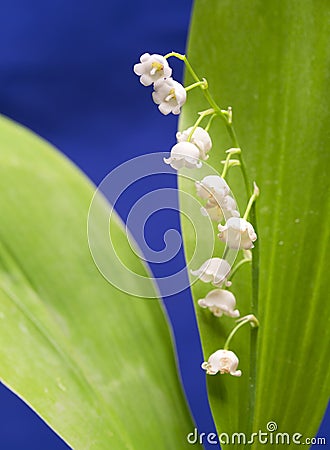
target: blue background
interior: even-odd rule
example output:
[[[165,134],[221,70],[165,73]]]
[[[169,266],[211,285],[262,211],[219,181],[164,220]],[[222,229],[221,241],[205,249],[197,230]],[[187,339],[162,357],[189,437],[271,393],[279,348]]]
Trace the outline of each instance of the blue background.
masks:
[[[58,147],[97,184],[115,167],[134,156],[157,151],[168,151],[174,143],[177,119],[174,115],[163,117],[149,99],[151,90],[143,88],[132,71],[132,66],[144,51],[163,54],[173,50],[184,53],[192,2],[188,0],[168,0],[164,2],[133,2],[94,0],[56,0],[49,2],[38,0],[2,0],[0,20],[0,112],[25,125]],[[189,291],[165,300],[176,338],[182,377],[191,408],[200,431],[211,432],[215,430],[206,400],[204,375],[199,367],[202,357]],[[68,448],[45,424],[18,399],[5,388],[0,385],[0,449],[51,450]],[[166,228],[179,228],[178,215],[171,212],[157,217],[158,227],[153,226],[146,229],[150,245],[156,248]],[[176,79],[182,78],[182,66],[171,61]],[[184,260],[181,252],[168,270],[173,271],[174,265],[182,267]],[[162,179],[166,186],[175,186],[174,176]],[[128,207],[119,203],[118,212],[125,218]],[[318,435],[326,436],[325,420]]]

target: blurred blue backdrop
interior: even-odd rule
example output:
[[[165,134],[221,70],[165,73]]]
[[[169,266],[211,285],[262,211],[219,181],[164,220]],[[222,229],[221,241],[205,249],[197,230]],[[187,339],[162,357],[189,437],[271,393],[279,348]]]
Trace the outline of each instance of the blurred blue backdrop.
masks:
[[[163,117],[150,99],[151,90],[142,87],[132,71],[132,66],[144,51],[163,54],[173,50],[184,52],[192,4],[191,0],[168,0],[164,2],[124,2],[117,0],[56,0],[49,2],[38,0],[2,0],[0,20],[0,112],[25,125],[58,147],[97,184],[115,167],[134,156],[159,151],[168,151],[174,143],[177,120],[174,116]],[[176,339],[182,378],[193,414],[200,431],[213,432],[214,427],[206,399],[204,374],[199,367],[202,357],[189,291],[165,300]],[[23,449],[28,450],[59,450],[68,448],[45,424],[18,399],[5,388],[0,385],[0,448],[7,450]],[[146,227],[147,239],[155,249],[168,228],[179,229],[178,215],[172,212],[154,218],[154,226]],[[182,79],[182,66],[171,60],[176,79]],[[176,186],[175,177],[165,175],[162,182],[167,186]],[[118,202],[119,213],[125,218],[127,213],[127,204]],[[184,260],[181,252],[174,264],[182,268]],[[319,435],[326,436],[325,420]],[[136,199],[142,191],[136,190]],[[159,187],[151,184],[151,188]]]

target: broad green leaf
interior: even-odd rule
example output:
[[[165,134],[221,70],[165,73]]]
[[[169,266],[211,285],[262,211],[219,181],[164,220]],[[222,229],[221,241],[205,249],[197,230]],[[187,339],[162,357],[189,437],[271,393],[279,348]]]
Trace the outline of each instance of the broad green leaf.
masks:
[[[94,188],[77,169],[45,142],[21,127],[1,117],[0,122],[0,208],[1,212],[0,231],[0,380],[27,403],[74,449],[125,449],[187,448],[186,436],[193,428],[178,380],[170,336],[163,311],[158,301],[133,298],[113,287],[100,274],[90,254],[86,234],[87,216]],[[118,219],[112,221],[112,235],[118,246],[124,247],[131,267],[140,273],[146,273],[140,261],[129,248],[124,230]],[[99,199],[96,211],[101,221],[110,214],[106,200]],[[116,276],[124,276],[128,285],[137,282],[129,272],[124,270]],[[102,240],[98,243],[100,256],[105,245]]]
[[[256,251],[260,251],[259,306],[260,329],[258,333],[257,376],[255,406],[250,399],[255,390],[249,388],[250,360],[250,329],[240,330],[232,342],[232,349],[238,354],[243,375],[239,378],[222,375],[207,377],[209,397],[218,432],[266,431],[267,422],[276,421],[279,432],[300,433],[305,437],[314,437],[326,408],[329,392],[329,325],[330,307],[327,281],[329,246],[329,63],[330,57],[329,34],[330,2],[308,0],[262,1],[196,0],[187,54],[190,62],[200,76],[207,78],[211,92],[222,108],[233,107],[234,124],[250,175],[250,180],[257,180],[262,192],[257,204],[258,236]],[[234,322],[229,318],[215,319],[208,311],[196,307],[205,358],[222,346]],[[220,162],[224,157],[224,151],[233,146],[222,122],[213,122],[211,133],[214,143],[208,163],[221,172]],[[242,315],[250,312],[251,271],[247,265],[234,278],[232,288]],[[190,92],[180,125],[182,130],[193,124],[199,111],[209,108],[200,90]],[[243,212],[246,204],[246,196],[239,168],[231,168],[228,181]],[[185,246],[188,259],[192,256],[195,242],[187,221],[182,219]],[[211,287],[198,281],[192,287],[195,306]],[[194,184],[184,179],[180,181],[181,189],[195,195]],[[221,257],[222,247],[217,242],[214,254]],[[255,444],[252,448],[265,448]]]

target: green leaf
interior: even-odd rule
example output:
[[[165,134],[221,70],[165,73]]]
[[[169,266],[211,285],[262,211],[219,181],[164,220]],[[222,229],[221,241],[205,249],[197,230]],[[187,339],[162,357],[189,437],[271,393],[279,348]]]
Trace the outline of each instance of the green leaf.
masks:
[[[276,421],[279,432],[302,433],[303,439],[315,435],[325,410],[329,393],[329,328],[330,306],[327,281],[329,246],[329,85],[329,63],[330,59],[329,32],[330,6],[328,2],[309,0],[262,1],[196,0],[187,55],[198,76],[207,78],[212,95],[222,108],[233,107],[234,124],[249,172],[250,181],[256,180],[261,189],[261,195],[257,202],[258,230],[257,246],[260,252],[259,309],[260,329],[258,335],[257,378],[256,390],[250,387],[250,327],[239,331],[232,341],[232,349],[240,358],[241,379],[223,375],[207,377],[210,402],[218,432],[244,432],[266,430],[267,421]],[[205,358],[222,346],[228,333],[234,326],[231,318],[217,319],[197,306],[196,310]],[[250,313],[251,283],[251,269],[246,265],[234,278],[232,288],[242,315]],[[225,150],[232,146],[223,123],[214,121],[210,132],[214,143],[208,163],[218,170]],[[190,92],[180,125],[181,130],[191,126],[197,118],[197,112],[209,108],[200,90]],[[243,212],[247,201],[239,168],[230,168],[229,183]],[[182,221],[185,246],[188,260],[193,253],[196,242],[184,217]],[[210,288],[198,281],[192,287],[195,306]],[[179,181],[181,190],[195,195],[194,184],[184,179]],[[214,254],[221,257],[222,247],[217,242]],[[181,195],[182,209],[187,208],[187,197]],[[187,85],[192,81],[187,75]],[[265,447],[255,444],[253,448]]]
[[[63,157],[42,140],[16,124],[0,118],[0,207],[1,211],[0,232],[0,380],[27,403],[74,449],[153,449],[157,441],[157,448],[187,448],[186,434],[192,430],[192,423],[182,393],[177,375],[171,340],[163,311],[158,301],[133,298],[110,285],[101,275],[94,263],[89,250],[86,229],[89,206],[94,193],[94,187]],[[128,246],[126,233],[116,217],[111,224],[115,244],[124,248],[131,265],[137,272],[147,274],[139,259]],[[100,225],[105,217],[109,217],[109,207],[101,197],[95,209]],[[128,285],[137,283],[134,277],[124,269],[116,275],[123,277]],[[107,256],[104,242],[100,240],[97,244],[99,255]],[[141,282],[152,291],[151,281],[145,279]],[[114,261],[108,260],[108,264],[113,265]]]

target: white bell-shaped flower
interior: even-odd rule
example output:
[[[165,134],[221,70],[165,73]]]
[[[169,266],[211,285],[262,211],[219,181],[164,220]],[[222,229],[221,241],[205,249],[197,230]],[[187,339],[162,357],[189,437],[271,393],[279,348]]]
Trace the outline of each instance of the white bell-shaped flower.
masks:
[[[203,165],[199,160],[199,149],[193,144],[189,142],[182,142],[178,143],[172,147],[170,157],[168,158],[164,158],[164,163],[171,165],[171,167],[177,170],[181,169],[182,167],[193,168],[199,168]]]
[[[204,160],[208,159],[209,156],[207,154],[210,150],[212,146],[212,142],[209,133],[201,127],[197,127],[193,133],[191,137],[189,142],[193,143],[199,148],[200,152],[200,158]],[[182,142],[187,141],[193,129],[193,127],[188,128],[188,129],[181,132],[177,132],[176,137],[178,142]]]
[[[234,376],[238,377],[242,375],[241,370],[237,370],[237,365],[238,367],[239,360],[235,353],[229,350],[220,349],[218,350],[210,356],[207,362],[203,362],[201,366],[206,372],[206,373],[210,375],[214,375],[218,373],[223,374],[228,373]]]
[[[235,309],[236,305],[236,301],[235,297],[231,291],[220,289],[216,289],[211,291],[207,294],[205,298],[198,300],[199,306],[203,308],[208,308],[215,316],[220,317],[224,315],[235,318],[239,317],[240,313],[239,313],[238,309]]]
[[[221,177],[216,175],[210,175],[205,177],[200,181],[195,183],[196,189],[196,193],[200,198],[205,199],[214,204],[213,205],[222,203],[226,196],[230,193],[230,189],[228,185],[225,180]]]
[[[226,242],[229,248],[236,249],[249,249],[254,247],[253,243],[257,238],[257,236],[252,225],[247,221],[243,218],[231,217],[227,221],[223,227],[220,223],[218,226],[219,232],[218,236],[222,242]]]
[[[154,91],[152,95],[154,102],[159,105],[158,108],[162,114],[167,115],[171,112],[176,115],[180,114],[180,108],[186,101],[187,94],[185,88],[179,83],[171,78],[164,78],[157,80],[154,84]]]
[[[172,71],[167,61],[163,56],[158,54],[154,54],[144,53],[140,58],[140,63],[135,64],[133,69],[136,74],[140,76],[140,81],[144,86],[148,86],[154,83],[159,79],[167,77],[171,77]]]
[[[202,265],[199,269],[195,271],[191,271],[191,274],[198,277],[201,281],[206,282],[211,282],[215,287],[220,287],[224,284],[227,286],[231,286],[231,282],[227,281],[231,268],[229,264],[226,260],[216,257],[215,258],[211,258],[206,261]]]
[[[237,210],[236,202],[230,194],[230,189],[226,182],[222,177],[215,175],[206,176],[202,181],[196,183],[196,192],[199,197],[207,200],[205,207],[201,209],[202,215],[209,215],[212,220],[220,222],[223,218],[227,219],[231,217],[239,217],[239,213]]]

